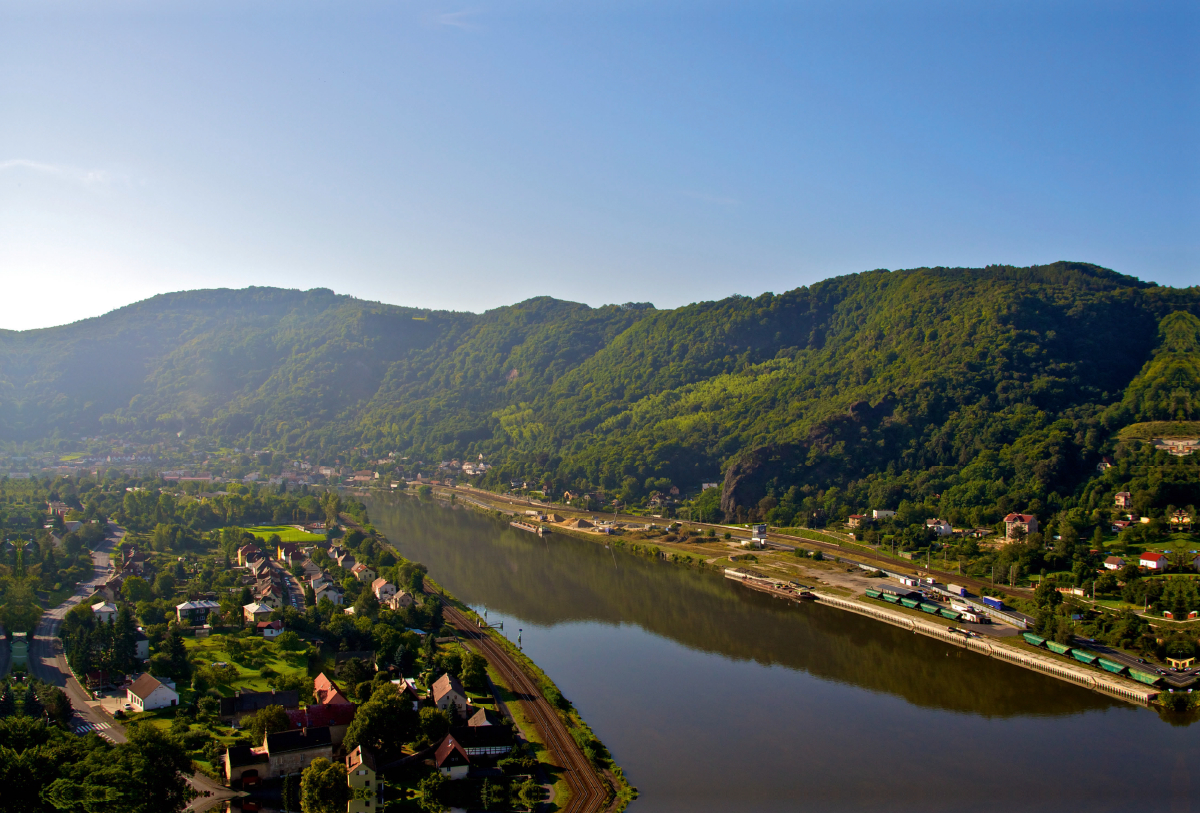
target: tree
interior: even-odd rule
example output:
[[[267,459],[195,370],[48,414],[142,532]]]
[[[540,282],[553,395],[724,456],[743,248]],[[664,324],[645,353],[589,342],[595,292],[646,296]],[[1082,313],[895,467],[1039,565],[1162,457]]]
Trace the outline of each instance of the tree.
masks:
[[[344,813],[350,798],[350,790],[348,785],[345,764],[340,762],[335,763],[323,757],[318,757],[302,772],[300,791],[302,813]]]
[[[374,692],[368,701],[360,706],[346,733],[345,748],[349,751],[361,744],[375,750],[383,750],[388,744],[408,742],[415,736],[418,720],[411,703],[403,700],[395,689],[389,686]]]
[[[261,746],[266,735],[289,729],[290,722],[285,710],[281,706],[272,704],[265,707],[244,719],[243,726],[247,731],[256,746]]]
[[[130,603],[136,604],[143,601],[150,601],[154,596],[154,591],[148,582],[141,577],[135,575],[127,578],[122,585],[121,592],[126,601]]]
[[[462,662],[461,673],[462,681],[467,688],[480,689],[484,687],[486,679],[486,660],[473,652],[468,652]]]
[[[433,707],[425,707],[419,711],[419,730],[424,740],[431,744],[440,741],[448,732],[452,722],[449,712]]]

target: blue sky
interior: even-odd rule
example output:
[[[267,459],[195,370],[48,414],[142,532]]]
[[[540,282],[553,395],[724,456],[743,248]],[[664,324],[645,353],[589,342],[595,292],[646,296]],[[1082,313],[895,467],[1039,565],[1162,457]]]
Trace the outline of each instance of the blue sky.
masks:
[[[309,2],[302,0],[87,2],[0,0],[0,270],[8,296],[0,327],[20,329],[70,322],[161,292],[202,287],[319,287],[390,303],[477,311],[542,294],[591,303],[650,301],[663,308],[727,295],[786,290],[831,276],[876,268],[1084,260],[1170,285],[1200,284],[1200,5],[1193,3],[1019,2],[503,2]]]

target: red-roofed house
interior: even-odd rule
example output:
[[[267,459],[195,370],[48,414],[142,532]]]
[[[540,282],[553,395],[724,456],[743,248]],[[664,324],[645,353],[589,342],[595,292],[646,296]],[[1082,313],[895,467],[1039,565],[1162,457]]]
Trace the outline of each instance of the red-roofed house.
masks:
[[[299,729],[315,727],[328,727],[334,747],[340,746],[348,728],[355,716],[358,707],[351,703],[339,704],[329,705],[311,705],[301,708],[286,711],[291,729]]]
[[[275,621],[257,621],[256,630],[264,639],[271,640],[284,632],[284,626],[282,621],[277,620]]]
[[[434,760],[435,767],[445,776],[453,780],[464,778],[470,770],[470,758],[452,733],[444,738],[435,751]]]
[[[350,704],[351,702],[340,690],[333,681],[322,672],[314,681],[314,689],[313,693],[317,703],[322,705],[335,704]]]
[[[1152,570],[1165,570],[1168,565],[1167,557],[1161,553],[1152,551],[1141,554],[1139,561],[1139,566]]]

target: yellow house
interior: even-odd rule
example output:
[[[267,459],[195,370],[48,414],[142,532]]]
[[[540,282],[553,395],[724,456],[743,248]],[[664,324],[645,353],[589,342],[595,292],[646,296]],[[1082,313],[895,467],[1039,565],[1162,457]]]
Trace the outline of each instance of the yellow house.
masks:
[[[348,802],[347,813],[368,813],[378,809],[379,788],[376,772],[374,756],[371,751],[360,745],[346,756],[347,782],[355,797]]]

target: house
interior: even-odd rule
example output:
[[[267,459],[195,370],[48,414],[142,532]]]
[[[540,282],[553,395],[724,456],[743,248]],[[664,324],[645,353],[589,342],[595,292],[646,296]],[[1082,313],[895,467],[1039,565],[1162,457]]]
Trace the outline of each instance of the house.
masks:
[[[253,602],[243,606],[243,613],[244,621],[249,624],[257,624],[258,622],[268,620],[273,610],[270,606],[257,602]]]
[[[283,605],[283,590],[278,584],[271,582],[269,583],[264,583],[255,591],[254,596],[256,602],[267,606],[273,609],[280,609]]]
[[[392,596],[396,594],[397,588],[384,578],[377,578],[372,583],[371,588],[377,599],[383,604]]]
[[[150,657],[149,644],[149,639],[140,627],[136,632],[135,639],[135,658],[140,661],[146,660]]]
[[[325,705],[334,704],[350,704],[351,702],[340,690],[335,683],[322,672],[314,680],[313,695],[317,704]]]
[[[1115,507],[1122,508],[1130,508],[1132,505],[1132,496],[1130,492],[1124,491],[1116,494],[1114,499]]]
[[[479,708],[472,716],[467,719],[466,724],[468,727],[489,726],[499,725],[503,722],[503,718],[495,712],[489,709],[483,708]]]
[[[123,576],[116,575],[108,579],[99,587],[97,592],[101,594],[109,601],[116,601],[120,595],[124,580]]]
[[[897,513],[893,510],[881,509],[874,509],[872,512],[872,519],[877,520],[894,517]]]
[[[117,606],[108,602],[99,602],[92,605],[93,616],[98,623],[108,623],[114,620],[117,613]]]
[[[1103,563],[1105,569],[1114,571],[1122,569],[1125,565],[1125,561],[1121,557],[1113,556],[1108,556]]]
[[[248,544],[239,548],[237,553],[239,566],[246,566],[252,561],[263,558],[262,550],[256,545],[252,544]]]
[[[509,726],[490,725],[484,726],[453,727],[450,733],[473,762],[481,758],[498,758],[512,751],[514,740],[512,730]]]
[[[386,602],[386,606],[393,610],[398,610],[412,606],[414,602],[413,596],[409,593],[405,591],[394,593]]]
[[[291,729],[300,729],[318,727],[327,727],[330,732],[331,741],[334,748],[340,747],[347,731],[357,712],[357,706],[351,703],[338,703],[329,705],[311,704],[304,707],[286,711]]]
[[[256,632],[265,639],[272,640],[280,635],[284,632],[284,626],[282,621],[277,620],[275,621],[259,621],[256,625]]]
[[[354,568],[357,562],[353,555],[348,552],[341,552],[336,558],[338,566],[345,570],[350,571]]]
[[[1006,526],[1006,540],[1017,540],[1038,531],[1038,523],[1035,515],[1012,513],[1005,517],[1004,521]]]
[[[239,691],[231,697],[221,697],[219,703],[219,718],[226,723],[238,723],[245,717],[271,705],[278,705],[286,710],[299,708],[299,691],[286,691],[247,692]]]
[[[1119,533],[1135,523],[1129,520],[1118,520],[1113,522],[1111,528],[1114,533]]]
[[[431,696],[437,708],[444,710],[453,709],[460,714],[465,713],[469,703],[465,690],[458,678],[449,673],[445,673],[431,686]]]
[[[301,550],[299,545],[295,543],[278,543],[276,553],[276,559],[282,561],[292,564],[294,558],[297,559],[302,555]]]
[[[1103,456],[1101,460],[1096,466],[1096,470],[1102,473],[1107,470],[1113,468],[1114,464],[1111,458],[1107,456]]]
[[[271,570],[268,560],[265,558],[254,559],[248,563],[248,568],[255,579],[259,579],[269,577]]]
[[[376,764],[373,752],[360,744],[346,756],[345,762],[346,766],[347,782],[353,793],[353,798],[348,802],[347,813],[368,813],[378,807],[379,786],[376,775]]]
[[[227,782],[231,785],[236,782],[243,782],[247,785],[252,781],[257,781],[264,777],[269,771],[269,760],[261,748],[255,748],[249,745],[228,746],[225,757],[225,770]]]
[[[953,527],[947,522],[937,518],[926,519],[925,527],[934,533],[939,538],[953,534]]]
[[[210,612],[220,612],[220,604],[215,601],[205,599],[185,602],[176,606],[177,619],[180,624],[186,624],[190,626],[196,626],[204,624]]]
[[[314,591],[315,602],[319,603],[324,598],[326,598],[335,605],[340,606],[344,603],[344,596],[342,591],[336,586],[331,584],[327,584]]]
[[[402,678],[397,681],[393,681],[397,686],[397,690],[401,700],[411,701],[413,710],[418,710],[421,697],[414,683],[409,678]]]
[[[1139,559],[1139,566],[1151,570],[1165,570],[1168,565],[1167,557],[1162,553],[1150,551],[1142,554]]]
[[[359,582],[367,583],[372,582],[377,578],[377,573],[368,566],[362,563],[357,563],[349,570]]]
[[[858,528],[863,527],[863,525],[870,520],[867,516],[858,514],[853,514],[848,517],[847,524],[850,528]]]
[[[471,767],[471,761],[465,750],[458,742],[455,734],[447,734],[436,749],[433,760],[434,766],[442,775],[454,780],[466,777]]]
[[[138,712],[178,706],[179,697],[175,690],[173,681],[157,679],[148,673],[143,673],[127,688],[127,702],[133,706]]]
[[[264,739],[263,750],[268,760],[268,778],[301,773],[314,759],[321,758],[332,760],[333,750],[331,735],[328,726],[281,731],[269,734]]]
[[[70,509],[66,503],[59,501],[50,501],[48,504],[48,513],[52,515],[64,518]]]

